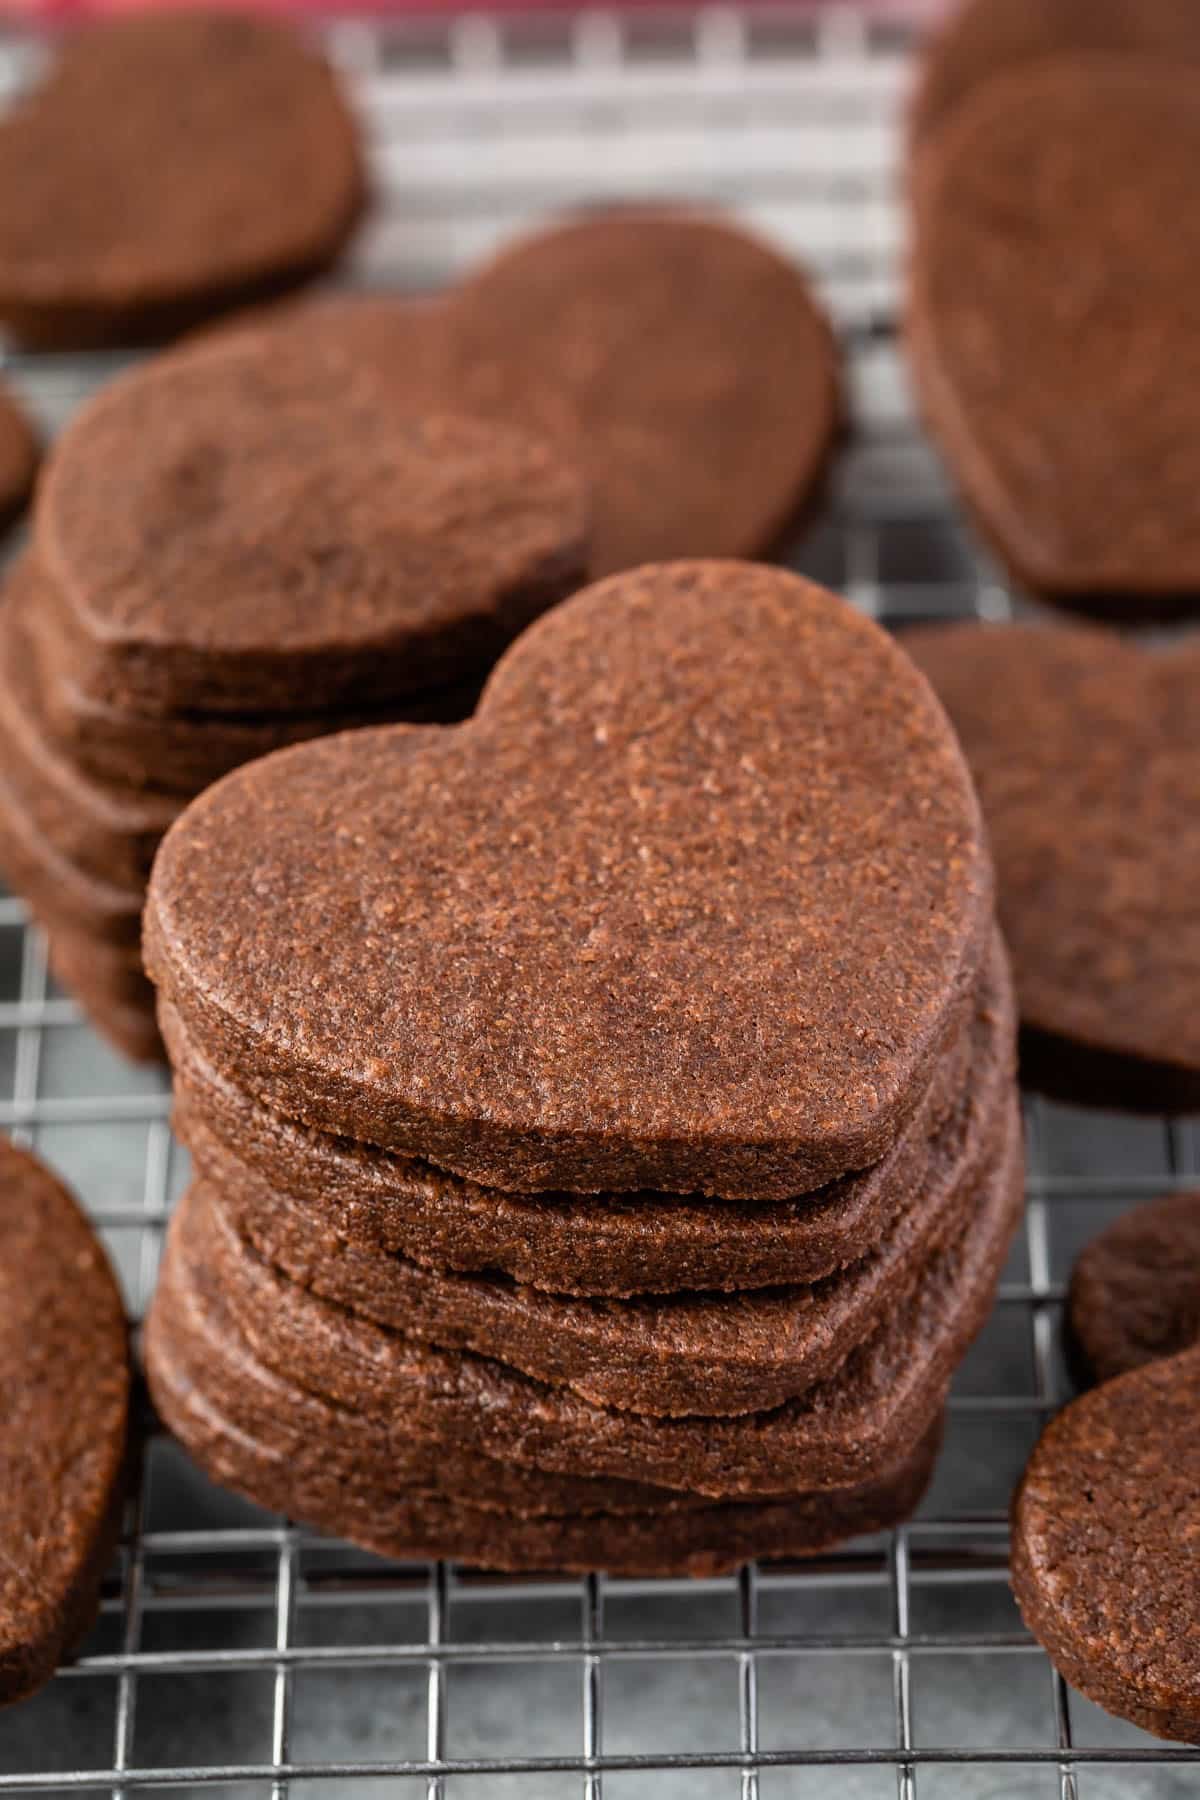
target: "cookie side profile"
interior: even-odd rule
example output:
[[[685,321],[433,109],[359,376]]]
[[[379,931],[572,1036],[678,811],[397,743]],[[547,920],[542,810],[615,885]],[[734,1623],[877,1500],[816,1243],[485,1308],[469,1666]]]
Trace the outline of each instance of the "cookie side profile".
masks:
[[[5,1401],[0,1429],[0,1676],[0,1704],[25,1698],[43,1684],[88,1627],[98,1604],[99,1584],[115,1541],[125,1455],[130,1376],[126,1324],[119,1292],[101,1246],[81,1212],[57,1179],[37,1160],[3,1140],[0,1144],[0,1335],[5,1367]]]
[[[517,421],[561,447],[587,474],[595,502],[592,569],[596,576],[680,556],[753,557],[770,552],[819,488],[842,416],[837,353],[832,330],[802,274],[755,237],[705,213],[632,208],[561,222],[509,248],[468,278],[448,302],[445,384],[455,407],[475,416]]]
[[[959,1240],[933,1259],[911,1301],[888,1317],[873,1339],[852,1354],[836,1377],[783,1406],[745,1417],[661,1419],[591,1405],[570,1391],[529,1380],[490,1358],[436,1352],[355,1316],[283,1279],[242,1243],[216,1229],[202,1187],[191,1188],[171,1228],[185,1259],[211,1268],[240,1331],[261,1361],[332,1401],[367,1412],[407,1433],[471,1446],[486,1457],[507,1458],[554,1473],[619,1477],[725,1498],[751,1498],[784,1490],[843,1487],[869,1480],[897,1464],[940,1414],[951,1373],[985,1318],[1023,1199],[1020,1121],[1014,1102],[1008,1143],[998,1164],[981,1183],[971,1221]]]
[[[1093,628],[1014,625],[1001,628],[954,626],[907,632],[903,642],[947,708],[975,777],[996,860],[999,918],[1012,958],[1022,1025],[1021,1070],[1026,1083],[1069,1101],[1127,1110],[1190,1111],[1200,1102],[1200,1031],[1191,1002],[1200,970],[1200,925],[1190,901],[1193,872],[1200,873],[1200,827],[1194,802],[1200,753],[1194,698],[1200,656],[1188,639],[1174,649],[1146,651]]]
[[[1200,1353],[1193,1351],[1131,1371],[1074,1401],[1049,1424],[1039,1441],[1013,1500],[1012,1581],[1026,1623],[1068,1681],[1097,1704],[1159,1736],[1189,1742],[1200,1741],[1200,1618],[1194,1554],[1200,1527],[1200,1439],[1194,1426],[1200,1399]]]
[[[920,407],[979,528],[1021,585],[1041,598],[1102,617],[1149,619],[1193,612],[1200,601],[1200,410],[1193,383],[1178,378],[1195,353],[1191,274],[1200,259],[1200,217],[1189,199],[1200,148],[1200,91],[1193,70],[1146,61],[1080,56],[1034,65],[982,85],[922,154],[917,180],[907,337]]]
[[[220,12],[187,11],[104,20],[68,36],[49,74],[0,123],[0,319],[27,343],[60,349],[157,338],[258,294],[291,286],[334,261],[360,215],[366,188],[355,124],[326,63],[303,39],[275,22]]]
[[[840,600],[778,569],[684,562],[599,583],[537,623],[495,670],[472,721],[434,733],[417,728],[358,733],[291,750],[237,772],[196,800],[163,840],[146,914],[147,968],[205,1057],[265,1104],[294,1119],[428,1160],[488,1186],[524,1190],[718,1192],[726,1198],[787,1199],[880,1158],[915,1112],[977,982],[991,932],[992,876],[974,792],[942,710],[900,650]]]
[[[22,509],[32,489],[39,458],[39,446],[34,430],[17,401],[6,389],[0,387],[0,529],[11,522]]]
[[[1089,1244],[1075,1261],[1068,1296],[1068,1326],[1089,1377],[1101,1383],[1162,1357],[1172,1356],[1200,1342],[1200,1192],[1167,1195],[1124,1214]]]

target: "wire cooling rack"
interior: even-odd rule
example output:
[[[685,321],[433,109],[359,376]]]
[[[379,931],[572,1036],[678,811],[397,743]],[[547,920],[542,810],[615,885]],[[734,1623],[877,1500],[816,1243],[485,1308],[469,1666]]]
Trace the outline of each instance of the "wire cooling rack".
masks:
[[[1029,1101],[1029,1210],[991,1321],[956,1381],[945,1450],[924,1508],[908,1527],[807,1564],[767,1566],[710,1582],[536,1581],[386,1564],[305,1532],[214,1490],[166,1439],[152,1436],[99,1625],[76,1660],[35,1700],[0,1716],[0,1791],[48,1793],[147,1788],[346,1800],[426,1794],[428,1800],[708,1800],[709,1796],[859,1800],[1177,1800],[1200,1793],[1200,1750],[1164,1746],[1069,1694],[1020,1624],[1007,1584],[1006,1501],[1043,1419],[1070,1391],[1058,1344],[1063,1285],[1078,1246],[1132,1201],[1198,1181],[1194,1126],[1083,1115]],[[333,27],[330,39],[369,120],[381,203],[348,278],[360,285],[431,287],[546,210],[608,195],[704,194],[737,210],[814,271],[843,329],[854,389],[854,430],[825,514],[794,560],[890,624],[969,613],[1005,618],[1014,602],[958,522],[933,459],[914,427],[894,342],[901,229],[894,196],[897,121],[914,39],[894,13],[849,6],[802,16],[777,7],[768,13],[586,14]],[[187,1174],[168,1131],[165,1081],[108,1055],[48,979],[42,944],[15,900],[0,903],[0,1121],[64,1171],[100,1223],[138,1318],[153,1286],[163,1224]],[[50,429],[115,365],[110,357],[7,357],[7,370]],[[31,49],[0,42],[0,89],[20,85]]]

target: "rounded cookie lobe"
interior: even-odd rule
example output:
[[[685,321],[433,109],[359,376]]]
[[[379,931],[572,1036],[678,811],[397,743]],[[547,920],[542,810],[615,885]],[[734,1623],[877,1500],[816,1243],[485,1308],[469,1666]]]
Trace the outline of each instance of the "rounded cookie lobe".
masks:
[[[157,336],[253,295],[292,284],[333,261],[362,209],[364,179],[355,126],[326,62],[297,35],[267,20],[198,11],[108,20],[72,34],[47,78],[0,123],[0,317],[26,341],[64,348]]]
[[[919,150],[981,85],[1021,67],[1073,52],[1105,52],[1124,57],[1149,55],[1176,64],[1183,59],[1200,59],[1200,15],[1192,0],[969,0],[957,7],[926,48],[910,113],[910,140]]]
[[[1000,922],[1011,953],[1022,1025],[1021,1068],[1026,1083],[1077,1102],[1156,1112],[1192,1110],[1200,1101],[1200,1025],[1191,1001],[1200,975],[1200,923],[1190,897],[1200,873],[1200,820],[1194,800],[1200,766],[1200,733],[1194,701],[1200,654],[1188,640],[1176,649],[1145,651],[1092,628],[1013,625],[940,627],[906,633],[904,643],[947,707],[975,778],[996,861]]]
[[[125,1453],[130,1378],[126,1326],[120,1295],[101,1246],[72,1198],[45,1166],[4,1139],[0,1141],[0,1341],[5,1367],[5,1395],[0,1440],[0,1704],[24,1698],[40,1687],[87,1629],[97,1605],[100,1582],[116,1536]]]
[[[1067,1680],[1099,1705],[1164,1738],[1200,1741],[1200,1595],[1195,1574],[1200,1532],[1200,1439],[1195,1424],[1200,1398],[1200,1352],[1192,1351],[1144,1366],[1089,1392],[1058,1415],[1043,1432],[1016,1493],[1013,1508],[1012,1581],[1025,1621]]]
[[[37,559],[69,626],[60,643],[65,665],[83,691],[126,710],[265,713],[377,702],[454,682],[488,665],[525,624],[580,584],[586,564],[587,503],[582,481],[554,451],[507,427],[447,416],[405,416],[389,404],[367,368],[340,354],[313,355],[301,341],[242,333],[177,352],[120,377],[78,414],[59,443],[38,497]]]
[[[1200,1192],[1166,1195],[1125,1214],[1094,1239],[1078,1257],[1072,1273],[1068,1301],[1068,1321],[1075,1347],[1081,1352],[1088,1375],[1103,1382],[1159,1358],[1173,1355],[1200,1342]]]
[[[687,563],[647,569],[592,587],[531,629],[492,675],[474,719],[454,729],[366,731],[299,748],[235,773],[192,805],[163,841],[146,912],[148,969],[206,1058],[275,1110],[503,1188],[722,1193],[726,1198],[788,1198],[879,1159],[917,1108],[976,981],[990,932],[991,872],[972,786],[942,712],[901,651],[841,601],[788,573],[748,565]]]
[[[841,406],[834,334],[801,273],[764,244],[719,218],[632,208],[566,221],[508,248],[466,281],[449,302],[444,340],[446,389],[455,407],[473,415],[517,421],[561,445],[588,476],[595,502],[592,570],[598,575],[679,556],[752,557],[772,549],[820,484],[840,419]]]
[[[1200,90],[1192,70],[1140,60],[1080,56],[1037,65],[986,83],[920,158],[908,338],[919,400],[981,530],[1022,583],[1043,598],[1104,615],[1138,617],[1192,610],[1200,594],[1200,410],[1195,383],[1182,374],[1194,364],[1196,336],[1192,273],[1200,260],[1200,214],[1191,199],[1200,146]]]

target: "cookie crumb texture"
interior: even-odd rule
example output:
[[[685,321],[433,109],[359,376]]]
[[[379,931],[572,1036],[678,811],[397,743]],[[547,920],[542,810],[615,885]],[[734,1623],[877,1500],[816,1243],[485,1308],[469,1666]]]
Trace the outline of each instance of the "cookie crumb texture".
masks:
[[[1175,649],[1147,651],[1089,627],[961,625],[906,632],[904,646],[931,681],[958,732],[977,785],[996,861],[1000,920],[1013,960],[1022,1026],[1022,1075],[1026,1083],[1071,1102],[1150,1111],[1190,1111],[1200,1104],[1200,1021],[1194,1001],[1200,976],[1200,918],[1191,900],[1200,874],[1200,718],[1194,701],[1200,672],[1200,647],[1188,639]]]
[[[1200,1741],[1200,1499],[1200,1353],[1192,1351],[1124,1375],[1076,1400],[1045,1429],[1013,1501],[1012,1581],[1025,1621],[1065,1678],[1089,1699],[1161,1737],[1189,1742]]]
[[[89,1628],[98,1606],[99,1585],[117,1536],[126,1446],[130,1376],[123,1304],[103,1250],[75,1202],[48,1169],[5,1139],[0,1141],[0,1339],[5,1371],[0,1434],[0,1705],[36,1692]]]
[[[1106,1381],[1156,1359],[1175,1354],[1200,1343],[1200,1192],[1167,1195],[1126,1213],[1087,1246],[1076,1261],[1069,1290],[1068,1321],[1074,1348],[1080,1353],[1085,1372],[1094,1380]]]
[[[787,1198],[880,1158],[919,1103],[977,978],[991,932],[992,878],[974,791],[944,716],[902,652],[842,602],[787,572],[738,564],[677,563],[615,577],[578,595],[531,628],[494,671],[473,721],[446,730],[388,729],[321,741],[240,770],[196,801],[163,841],[146,912],[148,968],[203,1054],[285,1115],[434,1163],[497,1188],[703,1192],[758,1199]]]
[[[1195,271],[1200,264],[1200,210],[1194,203],[1194,173],[1200,162],[1200,87],[1195,70],[1162,61],[1082,55],[1019,69],[980,86],[921,153],[914,197],[916,231],[908,328],[920,406],[985,537],[1022,584],[1040,597],[1096,614],[1134,619],[1194,611],[1200,603],[1200,401],[1197,397]]]
[[[350,234],[365,201],[364,174],[354,121],[324,60],[294,33],[273,22],[217,12],[187,12],[106,20],[73,33],[46,80],[0,122],[0,319],[28,344],[65,348],[157,338],[258,294],[289,286],[331,264]]]

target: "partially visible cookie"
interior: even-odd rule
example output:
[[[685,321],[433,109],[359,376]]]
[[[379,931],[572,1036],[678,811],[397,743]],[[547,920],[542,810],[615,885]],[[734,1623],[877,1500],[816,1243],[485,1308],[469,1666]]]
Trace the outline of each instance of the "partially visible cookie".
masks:
[[[1195,707],[1200,651],[1190,639],[1171,649],[1148,651],[1088,627],[960,625],[907,632],[903,642],[949,711],[972,769],[996,858],[1000,922],[1012,956],[1022,1025],[1022,1074],[1027,1083],[1071,1101],[1152,1112],[1189,1111],[1200,1103],[1200,1021],[1194,1003],[1200,977],[1200,919],[1192,899],[1200,873],[1200,715]]]
[[[472,415],[515,421],[560,444],[588,476],[595,498],[592,572],[599,574],[682,556],[753,557],[773,549],[819,486],[840,420],[837,356],[832,330],[803,275],[763,243],[715,217],[631,209],[562,222],[507,249],[468,279],[449,301],[445,339],[447,404]]]
[[[475,676],[536,616],[582,583],[589,510],[583,483],[560,454],[507,427],[452,417],[410,417],[388,405],[367,369],[336,352],[321,356],[290,340],[237,334],[146,364],[118,378],[77,415],[59,442],[38,496],[36,554],[69,626],[59,639],[60,666],[85,694],[124,711],[303,712],[390,702]]]
[[[1200,59],[1200,11],[1192,0],[970,0],[958,6],[926,47],[910,112],[910,139],[918,150],[986,81],[1063,53],[1103,51],[1125,59],[1140,55],[1156,56],[1175,65],[1185,59]]]
[[[23,507],[32,488],[39,457],[38,443],[32,427],[16,400],[6,389],[0,388],[0,528],[11,521]]]
[[[0,1346],[5,1374],[0,1432],[0,1704],[25,1698],[43,1684],[88,1628],[98,1603],[99,1585],[115,1541],[125,1455],[130,1376],[125,1316],[115,1280],[93,1231],[66,1190],[42,1163],[4,1139],[0,1141]]]
[[[1200,605],[1200,383],[1195,378],[1197,334],[1194,271],[1200,263],[1200,210],[1194,203],[1195,171],[1200,164],[1200,81],[1195,68],[1143,59],[1077,55],[1021,68],[981,85],[925,150],[918,162],[908,337],[919,402],[980,530],[1021,584],[1039,597],[1096,615],[1144,619],[1192,612]]]
[[[1046,1427],[1024,1474],[1013,1503],[1012,1580],[1025,1621],[1067,1681],[1097,1704],[1163,1738],[1200,1742],[1200,1585],[1196,1579],[1200,1532],[1200,1352],[1193,1351],[1131,1371],[1075,1400]]]
[[[132,16],[93,25],[69,37],[51,74],[0,123],[0,319],[28,343],[65,347],[157,337],[251,297],[295,284],[333,261],[357,220],[364,198],[364,176],[355,125],[328,66],[313,48],[279,24],[231,13],[191,11]]]
[[[1074,1265],[1068,1299],[1068,1322],[1076,1348],[1081,1352],[1087,1371],[1096,1381],[1106,1381],[1158,1358],[1171,1356],[1200,1342],[1200,1192],[1169,1194],[1121,1216],[1086,1247]]]

